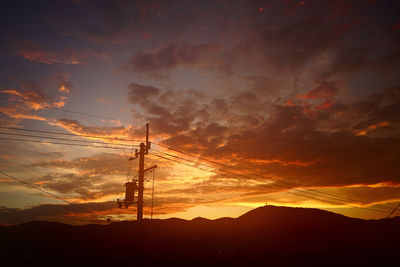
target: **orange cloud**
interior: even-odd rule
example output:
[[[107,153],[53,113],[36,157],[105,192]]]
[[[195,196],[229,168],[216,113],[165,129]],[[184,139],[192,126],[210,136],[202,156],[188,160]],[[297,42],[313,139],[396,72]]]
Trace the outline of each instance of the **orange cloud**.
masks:
[[[45,181],[38,181],[33,183],[33,184],[38,185],[48,183],[51,181],[47,180]]]
[[[379,127],[385,127],[389,125],[389,123],[385,121],[382,122],[377,124],[376,124],[368,126],[368,129],[373,130],[378,128]]]
[[[53,107],[60,108],[64,106],[65,106],[65,100],[68,98],[65,96],[61,96],[59,101],[53,103]]]
[[[331,108],[334,102],[333,100],[325,100],[323,103],[314,107],[317,110],[323,110]]]
[[[21,89],[8,89],[0,91],[0,93],[6,94],[9,98],[6,106],[0,107],[0,112],[6,115],[11,118],[16,119],[28,119],[46,121],[47,119],[34,113],[36,111],[52,108],[59,108],[64,107],[68,96],[63,95],[59,97],[59,99],[54,100],[54,99],[45,95],[42,89],[38,87],[35,83],[28,83],[23,85]],[[64,93],[68,93],[69,89],[65,87]],[[65,86],[70,84],[69,82],[64,80]]]
[[[386,121],[381,122],[376,124],[370,125],[366,128],[362,130],[357,132],[357,135],[361,136],[366,135],[370,132],[379,128],[386,127],[390,124]]]
[[[121,141],[117,139],[123,139],[130,138],[135,129],[131,126],[123,127],[125,126],[111,127],[101,127],[87,126],[80,124],[77,120],[63,119],[54,123],[50,123],[50,124],[59,126],[74,134],[82,136],[83,135],[89,135],[93,136],[92,139],[102,139],[106,142],[113,142],[113,140],[108,138],[114,138],[116,143]]]
[[[276,159],[267,160],[255,159],[250,159],[249,162],[254,163],[270,164],[277,163],[284,166],[288,166],[292,165],[297,166],[303,166],[301,167],[309,166],[313,164],[318,161],[304,162],[299,160],[295,161],[284,161]]]
[[[295,106],[295,105],[292,99],[288,99],[284,105],[285,106]]]
[[[65,85],[61,85],[59,89],[60,92],[70,93],[70,91]]]
[[[305,99],[329,98],[335,96],[339,91],[339,86],[343,83],[340,81],[331,81],[333,82],[326,81],[322,81],[319,86],[313,89],[305,94],[301,94],[297,96],[298,98]]]
[[[0,107],[0,112],[14,119],[26,119],[37,120],[46,121],[47,119],[43,117],[32,114],[28,114],[20,111],[22,110],[15,107]]]
[[[65,96],[62,96],[59,101],[52,103],[46,97],[40,89],[34,84],[28,84],[24,85],[23,89],[19,90],[11,89],[0,91],[2,93],[8,94],[12,96],[16,96],[18,98],[11,98],[10,101],[18,102],[23,104],[29,109],[33,110],[37,110],[59,106],[62,101],[63,103],[66,98]]]
[[[55,77],[55,81],[58,87],[58,91],[65,94],[69,94],[71,91],[73,87],[72,83],[70,81],[70,76],[67,74],[56,74]]]
[[[19,91],[14,89],[10,89],[1,91],[1,93],[3,93],[8,94],[12,96],[16,96],[18,98],[12,98],[11,100],[22,102],[24,103],[24,105],[30,109],[37,110],[42,109],[49,106],[46,102],[44,98],[44,96],[41,91],[37,90],[37,87],[32,84],[27,86],[29,87],[21,91]]]
[[[9,89],[1,91],[2,93],[11,94],[9,95],[14,95],[18,96],[23,97],[23,95],[21,93],[14,89]]]
[[[88,49],[79,51],[75,50],[68,49],[58,50],[52,50],[43,46],[42,44],[28,41],[24,41],[16,50],[16,54],[30,61],[35,62],[52,65],[58,65],[62,64],[67,65],[74,65],[81,64],[85,60],[89,58],[105,58],[106,55],[93,50]]]
[[[357,184],[345,186],[342,187],[363,187],[380,188],[387,187],[398,188],[400,187],[400,183],[389,181],[385,181],[387,182],[382,182],[371,184]]]
[[[16,54],[30,61],[53,65],[56,64],[80,64],[80,57],[73,51],[49,51],[39,44],[26,42],[22,47],[17,50]]]

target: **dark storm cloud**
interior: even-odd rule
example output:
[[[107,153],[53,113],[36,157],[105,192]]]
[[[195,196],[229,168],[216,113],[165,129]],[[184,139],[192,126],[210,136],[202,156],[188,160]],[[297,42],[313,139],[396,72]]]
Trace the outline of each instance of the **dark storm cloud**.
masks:
[[[157,51],[144,51],[136,53],[129,63],[131,70],[139,72],[154,72],[162,70],[170,70],[178,66],[208,66],[212,71],[225,69],[232,65],[239,67],[252,61],[260,67],[268,68],[274,72],[288,70],[294,71],[330,48],[334,48],[341,37],[334,34],[335,27],[342,22],[326,19],[332,11],[332,5],[316,1],[308,3],[308,8],[299,9],[297,13],[290,17],[284,22],[278,14],[284,14],[289,7],[282,2],[271,2],[265,14],[259,12],[260,7],[267,4],[261,2],[236,3],[230,6],[230,16],[228,20],[235,16],[239,17],[238,22],[231,25],[226,25],[228,33],[231,26],[242,33],[242,38],[235,37],[235,42],[231,45],[223,46],[219,44],[207,45],[177,44],[164,46]],[[224,24],[224,20],[219,20],[219,24]],[[169,23],[173,23],[174,19]]]
[[[371,96],[368,101],[355,103],[349,106],[343,105],[333,106],[333,110],[328,112],[322,111],[307,115],[300,106],[283,106],[277,107],[273,116],[267,120],[259,127],[250,132],[245,132],[228,137],[226,147],[232,151],[241,151],[242,160],[258,159],[267,161],[276,159],[282,162],[311,162],[302,166],[278,164],[266,164],[264,173],[301,181],[301,184],[318,185],[364,183],[374,183],[386,181],[400,182],[395,175],[400,159],[396,152],[400,147],[400,140],[397,135],[399,122],[398,111],[398,104],[399,98],[397,89],[392,88],[377,95]],[[393,125],[392,134],[375,137],[371,136],[359,136],[354,132],[362,125],[368,126],[386,120],[388,125]],[[320,124],[328,124],[335,119],[335,113],[339,113],[342,117],[341,122],[346,121],[346,115],[350,124],[340,130],[334,126],[334,132],[320,130]]]
[[[186,111],[185,124],[178,124],[184,132],[172,136],[164,142],[169,145],[184,148],[188,151],[212,158],[229,160],[240,168],[251,166],[256,174],[279,177],[283,177],[289,181],[296,181],[303,185],[314,186],[348,185],[363,183],[372,184],[389,181],[400,183],[396,175],[397,169],[400,159],[396,152],[400,147],[400,141],[397,135],[400,118],[398,112],[400,97],[398,88],[390,88],[370,96],[367,100],[351,103],[329,102],[329,109],[320,107],[324,102],[316,104],[316,108],[310,113],[301,102],[292,105],[274,104],[269,109],[269,117],[260,117],[253,124],[250,132],[248,121],[259,112],[263,114],[263,105],[250,93],[237,95],[226,100],[218,99],[200,104],[184,106]],[[149,117],[155,127],[168,133],[168,129],[156,122],[163,122],[167,125],[175,120],[173,111],[175,107],[171,103],[180,101],[162,102],[158,100],[160,93],[148,98],[143,108],[158,118],[154,120]],[[304,95],[303,100],[334,97],[338,91],[339,82],[324,82]],[[359,134],[360,129],[368,128],[371,134],[380,129],[389,127],[391,131],[382,136],[363,136]],[[218,115],[222,113],[225,117],[234,116],[235,120],[218,121],[224,125],[213,122],[212,117]],[[199,116],[202,110],[213,112],[211,117]],[[171,94],[170,98],[178,100],[182,95]],[[194,99],[188,98],[187,103],[192,103]]]
[[[350,46],[342,45],[336,49],[333,49],[332,53],[334,54],[332,62],[329,67],[325,71],[321,73],[321,77],[325,77],[324,78],[332,76],[335,74],[340,74],[345,76],[345,77],[354,73],[364,67],[371,67],[371,61],[369,53],[369,48],[361,46]]]
[[[180,45],[182,46],[171,45],[154,52],[140,52],[135,55],[128,64],[128,66],[132,71],[143,72],[155,72],[165,70],[171,70],[180,66],[198,66],[204,64],[211,64],[211,60],[215,60],[215,53],[218,47],[211,45],[187,45]]]
[[[40,177],[40,179],[45,181],[40,186],[46,190],[51,190],[51,191],[61,195],[88,201],[97,199],[106,196],[118,194],[122,192],[123,188],[120,182],[107,182],[105,175],[100,175],[76,174],[71,173],[67,174],[63,174],[45,175]]]
[[[94,200],[102,197],[121,193],[123,190],[122,182],[116,182],[112,177],[122,177],[126,175],[126,159],[125,155],[106,153],[102,153],[87,157],[82,157],[69,160],[58,159],[46,160],[38,159],[36,163],[26,165],[30,168],[35,168],[39,167],[52,172],[38,177],[32,178],[30,182],[37,184],[46,190],[50,190],[64,196],[68,196],[86,200]]]
[[[125,157],[124,155],[109,153],[100,153],[90,157],[84,157],[76,158],[72,160],[60,160],[62,159],[40,161],[36,163],[29,165],[29,167],[40,167],[44,168],[48,167],[59,168],[72,169],[76,169],[83,173],[87,175],[106,175],[125,174],[125,170],[122,171],[124,163]]]
[[[398,41],[393,30],[388,31],[384,26],[391,27],[392,23],[389,18],[393,18],[394,14],[387,6],[358,1],[347,3],[336,1],[304,1],[304,5],[299,5],[297,1],[252,1],[218,4],[213,8],[224,14],[218,21],[211,16],[200,18],[195,15],[191,21],[199,19],[196,25],[213,21],[225,30],[221,39],[212,32],[211,41],[207,43],[191,42],[185,39],[178,42],[168,34],[163,44],[147,47],[135,52],[135,54],[127,64],[131,71],[151,73],[172,70],[180,66],[201,68],[213,73],[217,72],[227,75],[244,75],[256,77],[263,73],[269,79],[268,83],[255,85],[260,93],[260,88],[270,91],[277,91],[275,87],[283,84],[292,74],[300,75],[307,71],[318,81],[323,80],[337,79],[337,75],[347,77],[362,69],[373,69],[382,68],[386,62],[392,66],[398,53]],[[178,17],[171,17],[166,25],[180,23]],[[378,35],[381,40],[379,44],[367,30],[369,29]],[[383,42],[389,49],[383,51],[376,50]],[[162,11],[167,8],[161,4],[157,8]],[[185,4],[181,13],[189,12]],[[383,12],[389,17],[382,20]],[[380,12],[373,11],[379,5]],[[153,21],[149,20],[149,25],[153,25]]]
[[[12,23],[16,18],[6,17],[17,33],[30,32],[24,40],[28,46],[20,55],[30,60],[35,60],[51,64],[80,62],[91,54],[101,57],[109,52],[104,43],[122,44],[134,44],[132,51],[133,56],[127,66],[135,72],[154,72],[173,69],[180,66],[199,66],[211,71],[236,72],[251,66],[251,70],[263,68],[270,73],[287,72],[301,72],[301,68],[327,54],[330,58],[324,69],[319,70],[320,79],[326,79],[337,73],[351,73],[374,62],[381,64],[394,58],[388,54],[396,55],[398,49],[390,47],[387,53],[377,54],[375,42],[359,42],[366,36],[362,29],[369,29],[375,33],[380,30],[379,38],[384,42],[396,43],[396,32],[392,27],[398,22],[393,20],[394,11],[384,4],[372,4],[361,1],[352,1],[348,3],[340,1],[304,1],[300,6],[298,1],[246,1],[242,2],[220,1],[207,1],[203,2],[179,1],[172,3],[168,1],[104,1],[75,3],[71,1],[54,4],[27,6],[35,12],[16,23]],[[50,43],[49,38],[61,40],[61,44],[45,49]],[[377,29],[377,23],[388,24],[387,28]],[[65,51],[60,57],[51,51]],[[79,46],[83,49],[76,51],[70,48]],[[14,37],[9,30],[5,30],[6,35]],[[137,46],[138,40],[146,42]],[[11,3],[9,9],[17,9]],[[52,27],[44,27],[50,23]],[[34,42],[28,40],[40,40]]]
[[[384,120],[391,122],[396,123],[400,121],[400,108],[399,110],[400,102],[400,87],[390,87],[392,88],[387,88],[379,92],[370,95],[366,101],[363,101],[354,105],[354,108],[359,111],[359,114],[367,114],[368,118],[365,122],[378,122]]]
[[[348,73],[363,67],[370,57],[368,44],[360,43],[357,39],[362,27],[368,27],[373,26],[372,20],[380,21],[380,14],[373,13],[372,6],[362,1],[347,3],[336,1],[304,1],[302,5],[298,5],[298,1],[276,2],[271,3],[260,15],[252,14],[258,17],[243,29],[250,35],[248,39],[244,40],[252,50],[256,50],[256,54],[269,70],[276,72],[289,71],[293,73],[301,72],[303,67],[315,60],[328,56],[330,62],[324,66],[325,70],[317,70],[323,79],[338,73]],[[260,1],[247,4],[254,8],[268,5]],[[343,12],[344,5],[349,7]],[[358,33],[352,36],[356,32]]]
[[[131,83],[129,86],[130,90],[129,95],[130,93],[130,101],[133,103],[137,103],[139,102],[148,100],[149,97],[154,97],[159,95],[160,89],[156,88],[157,87],[142,85],[134,83]]]
[[[150,123],[156,125],[155,130],[170,133],[177,133],[189,129],[189,125],[197,116],[202,105],[198,102],[203,97],[202,94],[192,91],[179,92],[172,90],[162,90],[152,86],[140,85],[135,83],[131,83],[130,86],[129,98],[132,104],[139,105],[145,112],[143,115]]]
[[[132,72],[145,73],[176,70],[180,67],[209,70],[228,79],[233,77],[244,80],[245,84],[242,88],[228,91],[214,99],[207,95],[195,95],[185,90],[170,90],[134,83],[130,84],[130,101],[142,115],[158,132],[172,135],[165,143],[171,145],[176,145],[212,158],[221,159],[239,153],[240,159],[254,167],[260,174],[269,174],[313,186],[339,184],[352,184],[362,182],[373,183],[396,179],[394,175],[399,158],[393,154],[398,147],[398,108],[398,97],[395,89],[375,88],[376,93],[365,100],[345,100],[341,94],[349,94],[349,79],[360,70],[377,68],[372,62],[379,62],[379,69],[389,60],[388,55],[397,53],[395,48],[377,51],[375,42],[365,29],[376,31],[375,25],[382,19],[383,12],[389,8],[383,4],[379,12],[374,12],[376,5],[359,1],[348,3],[341,1],[282,1],[254,1],[237,3],[228,6],[232,18],[239,18],[235,22],[223,24],[226,39],[211,38],[209,42],[166,38],[165,42],[136,51],[128,64]],[[379,36],[389,47],[396,43],[396,39],[387,33]],[[388,16],[378,27],[394,24],[389,20],[395,13],[389,11]],[[167,24],[172,25],[179,24],[179,20],[173,16]],[[221,72],[221,66],[228,66],[233,72]],[[376,162],[365,170],[365,162]],[[230,27],[234,27],[239,34],[231,34]],[[159,4],[156,9],[162,12],[165,7]],[[151,18],[148,22],[149,29],[153,26]],[[235,159],[230,159],[233,164],[239,164]],[[353,148],[346,154],[346,148]]]
[[[332,112],[328,120],[320,123],[333,130],[348,130],[357,132],[363,130],[368,127],[378,124],[383,124],[387,130],[386,134],[380,137],[394,137],[398,136],[399,130],[398,128],[400,119],[400,111],[399,107],[400,101],[400,87],[390,87],[379,91],[368,96],[365,100],[357,101],[346,105],[342,103],[335,103],[332,108]]]
[[[271,62],[277,69],[292,69],[300,67],[310,60],[317,56],[331,45],[334,39],[329,30],[325,29],[325,24],[321,22],[323,18],[318,18],[308,21],[302,21],[295,26],[293,25],[283,25],[278,29],[266,30],[262,39],[259,40],[259,45],[264,47],[264,57],[267,62]]]
[[[375,23],[382,20],[382,13],[373,13],[374,4],[359,2],[348,3],[341,1],[324,2],[320,1],[305,1],[300,5],[296,2],[273,2],[268,5],[260,1],[243,4],[250,8],[243,12],[244,21],[239,26],[246,34],[246,39],[240,39],[240,44],[224,48],[219,51],[219,59],[224,59],[223,54],[230,54],[235,60],[229,62],[240,68],[252,66],[245,71],[267,71],[273,75],[246,75],[250,91],[230,92],[216,105],[212,101],[189,107],[191,116],[185,120],[185,133],[171,137],[166,144],[184,146],[191,151],[218,158],[229,156],[233,152],[241,152],[243,161],[266,160],[262,166],[254,164],[259,171],[311,185],[348,184],[358,183],[364,180],[372,183],[397,179],[394,175],[399,159],[394,153],[398,148],[398,97],[395,88],[386,89],[380,88],[366,100],[340,101],[339,93],[349,90],[347,79],[359,70],[376,68],[373,63],[389,60],[388,54],[395,53],[396,49],[377,52],[376,48],[363,40],[369,36],[363,29],[374,28]],[[144,55],[157,61],[144,68],[148,71],[159,71],[163,67],[168,70],[178,64],[185,65],[185,60],[173,56],[170,64],[164,63],[163,57],[169,58],[178,50],[166,47],[156,51],[141,52],[137,57]],[[305,73],[309,75],[313,83],[304,87],[304,93],[295,93],[298,99],[282,106],[284,99],[291,95],[289,88],[295,88],[301,80],[292,75]],[[225,119],[217,121],[228,128],[215,143],[211,134],[207,136],[203,130],[223,113]],[[158,110],[159,119],[152,122],[166,124],[175,117],[169,111],[174,106],[157,102],[157,108],[149,108],[150,113]],[[382,42],[387,42],[389,47],[397,42],[390,34],[380,35]],[[378,134],[380,130],[380,136],[361,136],[365,128],[369,134]],[[265,100],[272,95],[276,95],[275,102]],[[366,169],[365,162],[377,162]],[[256,126],[250,131],[243,126]],[[388,18],[381,26],[390,24]],[[208,111],[200,117],[200,110]],[[292,77],[293,82],[289,82],[286,76]],[[382,10],[386,10],[387,6],[381,6]],[[393,17],[393,11],[387,15]],[[346,148],[352,151],[346,154]]]
[[[204,36],[210,33],[209,26],[219,22],[229,15],[229,11],[222,9],[227,6],[224,2],[216,3],[214,1],[206,2],[178,1],[173,2],[167,1],[149,1],[145,0],[131,1],[120,0],[114,1],[101,0],[97,1],[62,1],[57,3],[50,1],[45,1],[38,4],[27,1],[16,3],[12,1],[6,1],[4,10],[8,10],[1,16],[10,26],[1,28],[2,32],[10,39],[20,41],[23,35],[25,40],[38,40],[47,43],[53,43],[56,36],[58,41],[66,41],[62,45],[69,46],[72,40],[75,44],[79,44],[81,48],[88,48],[92,45],[103,48],[107,45],[117,45],[129,43],[133,40],[147,41],[151,39],[158,39],[160,36],[170,38],[170,35],[182,37],[182,33],[189,32]],[[203,20],[206,15],[213,15],[213,20]]]

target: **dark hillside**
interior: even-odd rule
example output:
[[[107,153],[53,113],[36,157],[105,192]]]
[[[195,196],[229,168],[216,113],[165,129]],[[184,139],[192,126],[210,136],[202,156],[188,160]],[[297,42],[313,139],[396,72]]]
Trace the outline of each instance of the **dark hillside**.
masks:
[[[73,226],[52,222],[34,222],[0,228],[1,246],[1,258],[14,265],[26,264],[30,266],[57,265],[114,265],[118,264],[168,266],[219,265],[223,264],[248,266],[351,265],[382,265],[396,258],[400,233],[400,218],[384,220],[366,220],[354,219],[321,210],[311,209],[266,206],[251,211],[235,219],[227,218],[212,220],[197,218],[190,221],[174,218],[163,220],[146,220],[140,224],[136,222],[121,222],[104,225]]]

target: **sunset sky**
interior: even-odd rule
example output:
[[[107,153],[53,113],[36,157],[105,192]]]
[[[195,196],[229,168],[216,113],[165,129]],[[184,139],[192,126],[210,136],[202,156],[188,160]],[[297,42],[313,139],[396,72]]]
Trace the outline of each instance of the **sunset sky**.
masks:
[[[122,199],[128,174],[137,175],[138,160],[133,160],[130,172],[128,158],[144,137],[146,123],[150,123],[150,140],[153,144],[145,163],[146,167],[158,164],[155,174],[154,218],[178,217],[189,219],[196,217],[216,218],[225,216],[236,217],[251,209],[265,204],[320,208],[359,218],[385,218],[400,200],[400,2],[387,0],[303,0],[238,1],[228,0],[196,1],[111,1],[72,0],[68,1],[3,1],[1,10],[0,135],[0,171],[77,205],[69,204],[0,174],[0,224],[8,225],[33,220],[53,220],[77,224],[103,221],[108,218],[116,221],[137,219],[135,208],[117,209],[116,198]],[[149,217],[153,174],[148,174],[145,186],[145,217]]]

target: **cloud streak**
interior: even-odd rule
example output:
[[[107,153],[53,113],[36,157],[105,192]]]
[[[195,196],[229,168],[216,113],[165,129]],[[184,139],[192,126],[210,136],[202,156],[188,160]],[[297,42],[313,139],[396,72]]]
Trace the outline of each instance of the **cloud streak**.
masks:
[[[76,65],[80,64],[85,61],[89,58],[99,58],[106,56],[92,50],[79,50],[77,51],[65,49],[61,51],[57,50],[52,50],[45,48],[42,44],[38,43],[33,43],[28,41],[24,41],[16,51],[17,55],[27,60],[34,62],[52,65],[62,65],[60,64],[69,65]]]
[[[17,120],[24,119],[28,119],[46,121],[47,119],[41,116],[36,114],[35,112],[42,110],[54,108],[60,108],[64,106],[67,99],[67,95],[70,91],[67,86],[71,87],[70,83],[65,77],[61,82],[65,88],[60,96],[56,99],[45,94],[42,88],[41,88],[35,83],[29,83],[23,84],[21,88],[15,89],[7,89],[0,91],[4,95],[8,96],[8,104],[0,107],[0,112],[9,117]]]

